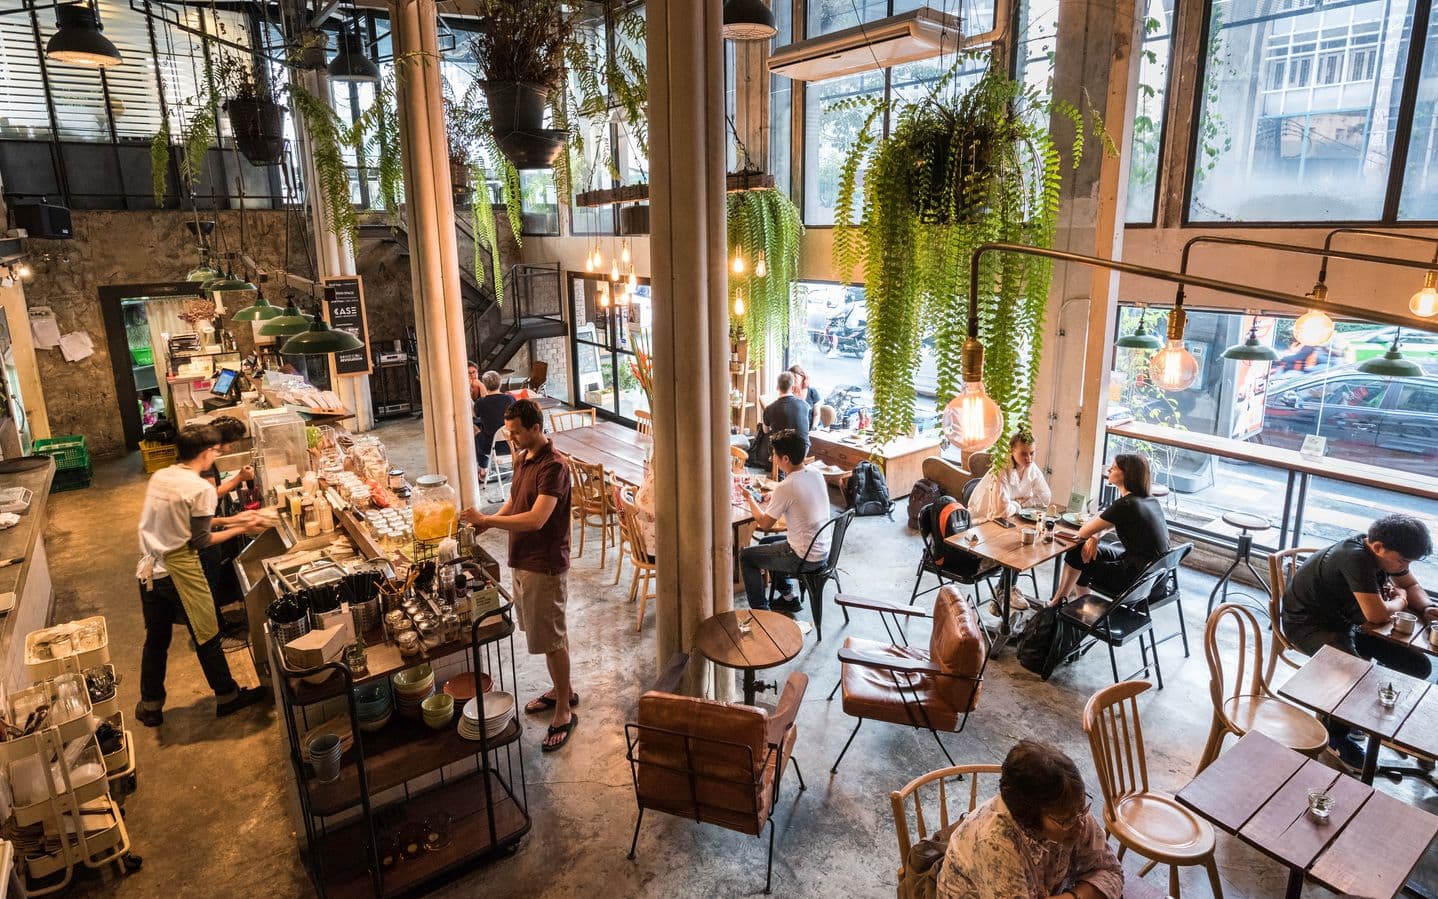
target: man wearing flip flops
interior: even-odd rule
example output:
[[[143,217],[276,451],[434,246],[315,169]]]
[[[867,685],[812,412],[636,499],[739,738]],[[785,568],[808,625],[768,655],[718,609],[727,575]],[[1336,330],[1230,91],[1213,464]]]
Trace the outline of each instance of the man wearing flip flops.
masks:
[[[542,411],[533,400],[518,400],[505,411],[504,419],[515,451],[512,481],[508,500],[495,515],[484,515],[473,509],[463,510],[462,519],[480,531],[495,527],[509,532],[509,564],[512,574],[512,591],[520,628],[525,632],[529,653],[544,656],[554,686],[524,706],[531,715],[553,710],[553,719],[541,749],[547,753],[565,746],[579,718],[571,710],[580,702],[570,683],[570,662],[565,619],[570,542],[570,478],[566,464],[544,432]]]

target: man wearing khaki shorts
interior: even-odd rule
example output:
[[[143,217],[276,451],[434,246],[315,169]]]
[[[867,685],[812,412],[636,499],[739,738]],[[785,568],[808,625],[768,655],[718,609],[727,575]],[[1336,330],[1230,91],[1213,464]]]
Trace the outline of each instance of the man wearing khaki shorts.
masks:
[[[526,712],[539,713],[553,708],[554,715],[542,748],[546,753],[564,747],[578,719],[571,709],[579,704],[579,695],[571,690],[569,653],[565,621],[569,560],[571,513],[570,479],[567,464],[544,433],[542,411],[533,400],[518,400],[503,415],[514,452],[514,467],[509,498],[495,515],[484,515],[473,509],[463,510],[463,520],[478,529],[499,528],[509,532],[509,566],[512,572],[512,590],[521,630],[525,632],[529,653],[544,655],[554,687],[525,705]]]

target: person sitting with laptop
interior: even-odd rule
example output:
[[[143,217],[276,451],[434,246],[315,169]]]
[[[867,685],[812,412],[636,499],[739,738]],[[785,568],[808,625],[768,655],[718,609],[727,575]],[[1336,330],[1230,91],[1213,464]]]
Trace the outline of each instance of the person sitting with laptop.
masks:
[[[792,583],[786,575],[801,573],[808,566],[826,561],[829,549],[828,533],[815,537],[831,517],[827,486],[822,473],[802,466],[808,450],[808,441],[795,430],[782,430],[773,437],[773,451],[779,470],[785,476],[775,487],[765,506],[759,505],[751,494],[745,494],[746,504],[762,530],[773,530],[780,519],[784,520],[788,532],[768,535],[755,545],[740,550],[739,559],[748,603],[751,609],[769,610],[771,606],[765,588],[763,573],[767,571],[780,580],[776,585],[783,595],[773,603],[773,610],[793,614],[803,608],[792,592]]]
[[[1296,571],[1282,598],[1281,618],[1284,635],[1303,652],[1311,655],[1327,645],[1423,680],[1431,675],[1431,665],[1423,654],[1361,631],[1363,624],[1386,625],[1396,612],[1409,611],[1427,621],[1438,621],[1438,608],[1411,572],[1411,565],[1431,555],[1433,548],[1430,532],[1423,522],[1412,515],[1392,514],[1372,522],[1365,534],[1355,534],[1311,555]],[[1351,738],[1347,726],[1329,721],[1329,747],[1344,764],[1358,770],[1364,761],[1363,745]]]

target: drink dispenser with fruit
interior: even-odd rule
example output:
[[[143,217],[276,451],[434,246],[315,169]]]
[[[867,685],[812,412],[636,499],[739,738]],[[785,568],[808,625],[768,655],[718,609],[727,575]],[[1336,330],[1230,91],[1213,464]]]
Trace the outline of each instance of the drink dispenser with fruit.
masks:
[[[418,479],[411,501],[413,516],[413,531],[415,539],[421,541],[439,541],[453,534],[458,517],[458,497],[454,488],[449,485],[445,476],[436,474],[426,474]]]

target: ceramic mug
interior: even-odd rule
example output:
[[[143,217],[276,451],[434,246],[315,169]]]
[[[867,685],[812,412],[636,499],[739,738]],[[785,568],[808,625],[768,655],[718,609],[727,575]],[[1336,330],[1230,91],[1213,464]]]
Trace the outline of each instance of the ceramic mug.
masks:
[[[1036,541],[1037,537],[1037,533],[1036,529],[1030,528],[1023,528],[1021,532],[1022,545],[1033,545]]]

